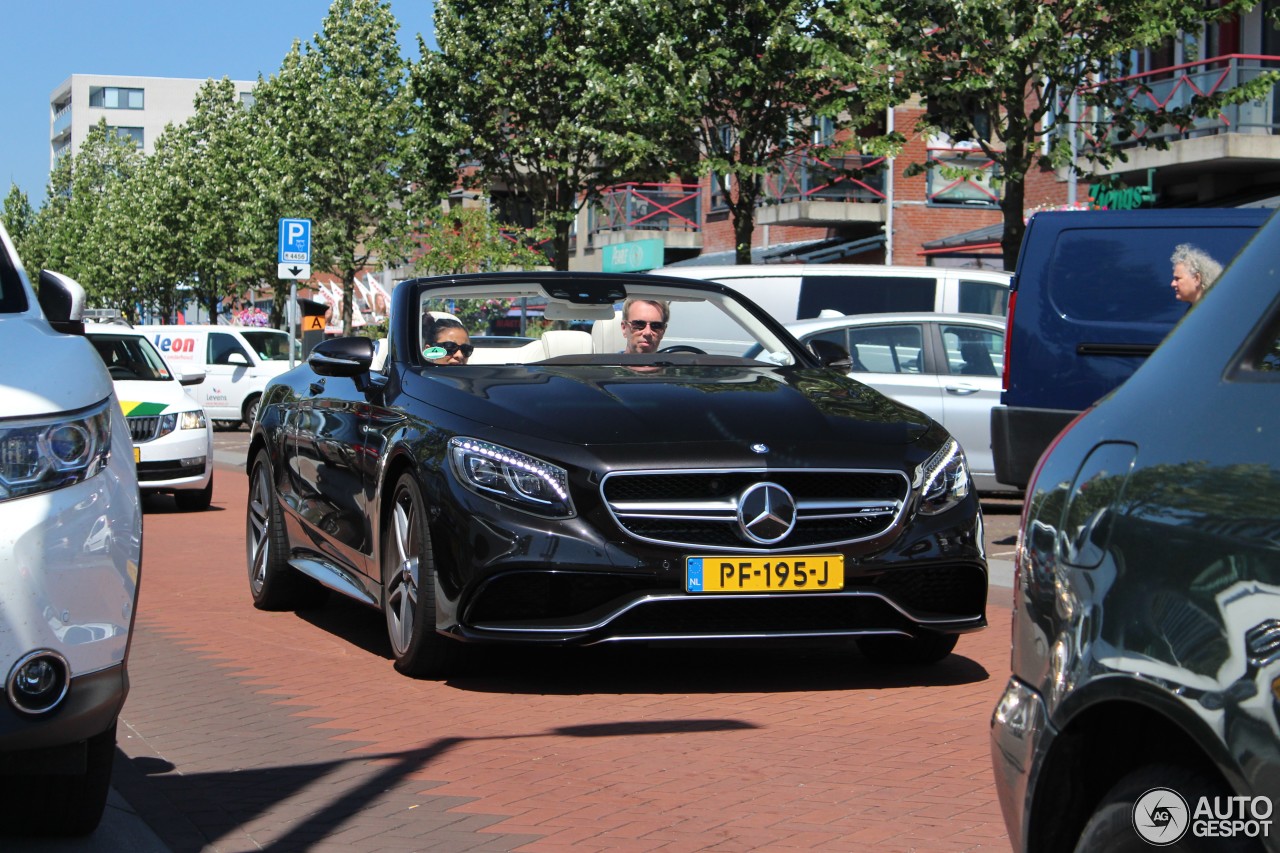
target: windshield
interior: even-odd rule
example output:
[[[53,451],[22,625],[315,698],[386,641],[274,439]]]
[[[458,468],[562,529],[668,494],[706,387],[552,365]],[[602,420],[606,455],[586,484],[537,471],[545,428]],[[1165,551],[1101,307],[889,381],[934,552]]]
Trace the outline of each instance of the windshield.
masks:
[[[172,381],[173,377],[162,358],[146,338],[138,335],[120,335],[95,333],[87,335],[105,364],[112,380],[153,381]]]
[[[242,334],[259,358],[266,361],[288,361],[290,357],[288,346],[290,337],[286,332],[275,330],[242,330]],[[294,360],[300,360],[301,352],[301,344],[294,339]]]
[[[625,287],[606,277],[521,279],[514,275],[465,279],[446,284],[423,280],[409,333],[428,364],[522,364],[555,359],[555,364],[631,364],[658,359],[688,364],[690,358],[702,358],[701,364],[725,363],[725,359],[791,366],[797,362],[799,347],[788,334],[731,291],[686,285],[654,276],[652,284],[627,281]]]

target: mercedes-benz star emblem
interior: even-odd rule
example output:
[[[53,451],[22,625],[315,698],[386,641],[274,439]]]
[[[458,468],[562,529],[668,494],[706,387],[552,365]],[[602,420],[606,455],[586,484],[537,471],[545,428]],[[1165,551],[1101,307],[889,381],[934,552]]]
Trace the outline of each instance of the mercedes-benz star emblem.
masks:
[[[791,532],[796,522],[796,507],[794,499],[786,489],[779,485],[769,482],[761,482],[750,486],[740,495],[738,503],[738,519],[740,528],[747,539],[765,545],[770,545],[781,541]]]
[[[767,454],[769,451],[769,447],[763,443],[754,443],[749,447],[754,453],[761,454]]]

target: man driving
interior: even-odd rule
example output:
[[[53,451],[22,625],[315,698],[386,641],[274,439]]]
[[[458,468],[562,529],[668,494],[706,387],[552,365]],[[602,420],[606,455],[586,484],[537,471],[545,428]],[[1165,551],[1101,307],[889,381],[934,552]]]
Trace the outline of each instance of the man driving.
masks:
[[[631,354],[656,352],[660,346],[669,318],[669,305],[665,302],[636,298],[628,298],[624,304],[621,325],[626,345],[623,353]]]

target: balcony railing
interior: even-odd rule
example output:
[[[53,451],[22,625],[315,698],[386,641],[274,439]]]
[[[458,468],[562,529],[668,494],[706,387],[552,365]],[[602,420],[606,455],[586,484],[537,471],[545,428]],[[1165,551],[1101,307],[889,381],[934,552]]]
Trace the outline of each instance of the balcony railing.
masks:
[[[885,157],[855,154],[843,155],[819,155],[808,152],[798,152],[783,161],[781,168],[765,179],[764,194],[765,202],[773,204],[800,201],[880,202],[885,201]]]
[[[588,214],[588,236],[602,232],[630,230],[649,230],[663,232],[698,232],[701,228],[701,193],[698,184],[664,183],[628,183],[611,187],[603,193],[599,202],[591,207]]]
[[[995,207],[999,205],[1000,199],[994,183],[999,174],[998,165],[979,148],[928,147],[927,152],[927,194],[929,203]]]
[[[1082,117],[1082,139],[1085,147],[1096,147],[1103,137],[1117,147],[1133,147],[1157,141],[1168,141],[1229,133],[1280,134],[1280,118],[1276,114],[1276,89],[1260,100],[1229,106],[1182,127],[1166,123],[1157,126],[1138,125],[1131,137],[1120,141],[1115,118],[1131,104],[1146,109],[1169,110],[1188,106],[1194,97],[1215,95],[1256,79],[1266,72],[1280,70],[1280,56],[1232,54],[1155,70],[1114,80],[1124,85],[1124,97],[1121,103],[1110,108],[1094,107],[1085,111]]]

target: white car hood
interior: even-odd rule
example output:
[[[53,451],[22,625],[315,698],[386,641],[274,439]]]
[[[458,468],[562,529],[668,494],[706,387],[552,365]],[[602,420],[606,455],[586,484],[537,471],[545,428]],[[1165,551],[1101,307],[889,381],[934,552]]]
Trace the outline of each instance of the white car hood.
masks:
[[[41,416],[84,408],[100,402],[112,393],[113,386],[105,367],[90,343],[82,336],[61,334],[51,331],[45,323],[32,314],[0,318],[0,416]],[[31,353],[40,353],[39,360],[34,360]]]
[[[116,395],[126,416],[134,415],[143,416],[200,409],[200,405],[186,392],[185,387],[175,380],[159,381],[115,380]]]

